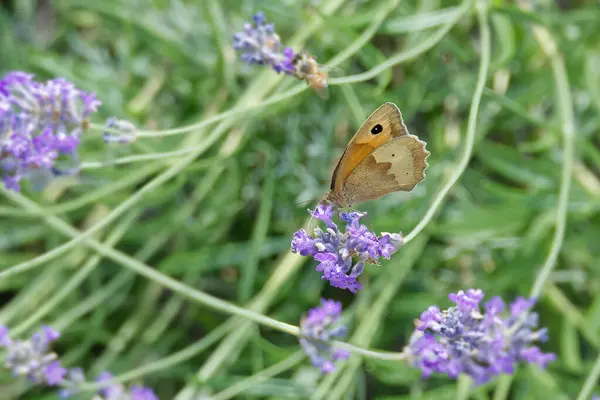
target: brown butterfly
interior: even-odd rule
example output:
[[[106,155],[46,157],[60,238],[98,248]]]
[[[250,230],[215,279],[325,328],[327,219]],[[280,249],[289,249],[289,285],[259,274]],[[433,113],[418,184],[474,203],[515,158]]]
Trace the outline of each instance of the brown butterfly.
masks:
[[[410,191],[425,178],[425,170],[428,166],[426,159],[430,153],[425,149],[426,143],[420,140],[415,135],[410,135],[402,119],[401,112],[395,104],[389,102],[382,105],[370,115],[347,145],[333,173],[329,192],[325,195],[324,200],[332,203],[339,207],[347,207],[364,201],[377,199],[386,194],[397,191]]]

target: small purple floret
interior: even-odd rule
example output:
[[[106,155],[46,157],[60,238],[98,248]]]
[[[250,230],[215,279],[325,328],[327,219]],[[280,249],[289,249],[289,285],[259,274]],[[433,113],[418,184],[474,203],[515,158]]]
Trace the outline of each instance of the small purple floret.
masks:
[[[328,280],[332,286],[350,291],[354,293],[361,289],[361,285],[357,282],[357,278],[362,274],[366,263],[377,264],[380,258],[390,259],[391,255],[402,245],[402,238],[400,234],[383,233],[379,237],[358,221],[367,214],[362,212],[339,213],[339,217],[346,225],[343,233],[333,221],[334,211],[333,206],[318,205],[315,211],[309,211],[313,217],[325,223],[326,231],[317,226],[312,237],[303,229],[296,231],[292,239],[291,247],[293,252],[312,257],[319,263],[315,269],[323,274],[322,279]]]
[[[50,343],[54,342],[60,335],[57,331],[49,327],[45,326],[38,332],[34,333],[30,339],[26,340],[11,339],[7,328],[0,325],[0,346],[5,348],[7,354],[6,359],[5,367],[12,370],[13,376],[22,376],[26,378],[34,384],[40,385],[55,386],[63,383],[67,371],[61,364],[56,354],[50,350]]]
[[[50,386],[54,386],[58,385],[63,382],[64,377],[67,373],[67,369],[63,367],[59,361],[54,361],[46,366],[44,370],[44,374],[46,383]]]
[[[158,400],[158,398],[150,388],[133,385],[128,389],[122,384],[118,382],[113,382],[97,391],[98,398],[109,400],[115,399],[132,400]],[[65,390],[63,389],[60,393],[61,398],[70,398],[79,392],[79,386],[86,381],[82,370],[78,368],[75,368],[69,371],[70,388]],[[115,377],[111,373],[107,372],[103,372],[97,377],[96,381],[99,383],[103,383],[111,380]]]
[[[422,313],[406,351],[412,364],[420,368],[426,378],[435,372],[445,374],[452,378],[457,378],[460,373],[470,375],[478,385],[484,383],[500,373],[512,373],[517,363],[521,362],[537,364],[544,369],[556,356],[550,353],[544,353],[533,343],[547,340],[547,329],[538,329],[538,315],[530,311],[536,301],[519,297],[510,306],[510,315],[502,316],[506,307],[501,297],[495,297],[485,303],[483,315],[480,306],[484,293],[480,290],[469,289],[447,296],[456,305],[442,312],[437,306],[431,306]]]
[[[328,373],[335,370],[335,366],[334,361],[348,359],[350,354],[346,350],[333,348],[329,342],[333,339],[343,337],[346,333],[347,329],[341,322],[341,314],[342,310],[341,303],[331,300],[321,299],[321,306],[310,309],[307,315],[301,322],[301,336],[299,340],[304,351],[310,359],[313,365],[321,369],[323,373]]]
[[[131,400],[158,400],[158,398],[150,388],[136,386],[132,386],[131,390],[130,391],[130,396]]]

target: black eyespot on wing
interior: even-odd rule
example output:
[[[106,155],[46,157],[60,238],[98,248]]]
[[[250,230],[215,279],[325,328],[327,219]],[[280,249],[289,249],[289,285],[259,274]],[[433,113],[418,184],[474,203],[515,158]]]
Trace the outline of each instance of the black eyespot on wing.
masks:
[[[378,134],[382,132],[383,128],[381,124],[377,124],[371,129],[371,133],[374,135]]]
[[[394,155],[396,154],[392,154],[392,157],[396,156]]]

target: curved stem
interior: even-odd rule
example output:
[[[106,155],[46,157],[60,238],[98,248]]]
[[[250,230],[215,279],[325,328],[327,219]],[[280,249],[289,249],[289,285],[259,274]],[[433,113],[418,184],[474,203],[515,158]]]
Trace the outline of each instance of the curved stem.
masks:
[[[297,336],[300,332],[298,327],[276,320],[254,311],[243,308],[188,286],[125,254],[97,241],[72,227],[59,218],[52,216],[45,216],[46,221],[58,230],[73,238],[70,243],[79,239],[98,252],[103,256],[111,259],[139,274],[187,298],[214,309],[233,315],[238,315],[278,330]],[[16,193],[9,192],[8,196],[31,211],[38,214],[42,212],[41,208],[35,203]]]
[[[108,381],[103,381],[100,383],[85,383],[77,387],[82,391],[94,391],[118,382],[124,383],[158,371],[166,370],[197,355],[216,342],[234,326],[229,323],[224,323],[219,326],[197,342],[169,356],[141,367],[115,377]]]
[[[585,400],[589,399],[600,377],[600,354],[596,360],[581,389],[577,396],[576,400]]]
[[[396,55],[391,57],[384,62],[366,72],[350,76],[330,79],[328,82],[329,85],[338,85],[354,83],[366,81],[372,79],[384,71],[398,64],[414,58],[430,49],[440,42],[466,12],[469,8],[468,6],[469,2],[465,1],[461,6],[461,10],[455,14],[451,15],[446,25],[442,26],[437,32],[420,44],[410,49],[403,51]]]
[[[452,188],[460,178],[468,166],[472,154],[476,136],[477,122],[482,97],[489,70],[490,58],[490,31],[487,19],[487,10],[483,4],[484,0],[477,2],[478,17],[481,31],[481,55],[477,81],[473,96],[468,118],[467,131],[465,139],[465,146],[461,157],[453,173],[445,185],[441,188],[424,216],[418,224],[404,239],[406,243],[415,238],[427,225],[431,221]]]
[[[177,128],[159,131],[141,131],[137,133],[137,137],[158,137],[169,136],[188,133],[195,130],[199,130],[221,121],[230,119],[246,113],[253,110],[277,103],[292,97],[302,92],[307,89],[306,85],[303,83],[285,92],[274,95],[262,102],[258,102],[236,107],[217,115],[205,119],[197,123]],[[99,130],[105,130],[101,125],[92,124],[91,128]]]
[[[574,144],[575,136],[574,127],[573,104],[566,70],[563,57],[558,52],[554,41],[546,28],[539,26],[533,26],[533,34],[551,63],[556,88],[555,97],[561,123],[563,139],[563,162],[556,217],[556,226],[550,250],[530,292],[530,297],[535,298],[539,297],[547,280],[556,264],[564,239],[567,223],[567,213],[574,158]]]
[[[443,39],[447,33],[469,9],[463,4],[460,10],[447,15],[448,21],[441,29],[420,45],[400,53],[368,71],[360,74],[338,78],[333,78],[328,81],[328,85],[339,85],[366,81],[371,79],[389,68],[413,58],[430,49]],[[235,108],[193,124],[177,128],[157,131],[138,131],[136,137],[158,137],[175,135],[187,133],[194,130],[201,129],[221,121],[242,115],[248,112],[274,104],[295,96],[308,88],[304,83],[300,83],[290,90],[271,96],[264,101]],[[338,65],[354,54],[363,46],[365,41],[369,39],[376,32],[376,28],[369,28],[343,52],[339,54],[327,63],[332,66]],[[90,128],[101,131],[107,130],[103,125],[91,124]],[[421,29],[426,29],[430,27],[424,25]],[[384,9],[389,8],[385,5]]]
[[[100,261],[102,256],[96,255],[92,255],[82,267],[78,269],[76,273],[69,279],[51,296],[21,323],[13,329],[11,329],[11,333],[17,336],[34,326],[53,310],[52,309],[70,295],[94,270]],[[127,231],[139,214],[137,212],[133,212],[126,217],[110,234],[105,242],[110,246],[115,245]]]
[[[43,208],[44,215],[53,214],[60,214],[69,212],[83,207],[91,203],[95,203],[106,196],[114,193],[129,186],[135,185],[160,169],[164,169],[163,165],[151,164],[135,169],[129,174],[124,176],[118,180],[112,182],[108,185],[104,185],[95,190],[86,192],[85,194],[75,199],[58,204],[45,206]],[[8,208],[0,207],[0,217],[7,216],[25,218],[36,218],[40,216],[32,214],[19,208]]]
[[[172,151],[128,156],[109,161],[93,161],[83,162],[80,166],[80,170],[85,170],[102,168],[110,166],[120,165],[134,163],[142,161],[158,160],[168,158],[172,158],[195,152],[205,145],[200,145]],[[206,160],[202,160],[202,165],[214,163],[218,159],[208,159]]]

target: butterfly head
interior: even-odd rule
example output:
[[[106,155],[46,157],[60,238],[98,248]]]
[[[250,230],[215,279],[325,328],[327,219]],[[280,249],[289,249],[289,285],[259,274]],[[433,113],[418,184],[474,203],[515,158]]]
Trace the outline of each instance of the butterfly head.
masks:
[[[347,203],[346,199],[334,189],[333,189],[329,191],[328,191],[319,203],[328,204],[332,205],[338,208],[345,208],[349,206]]]

